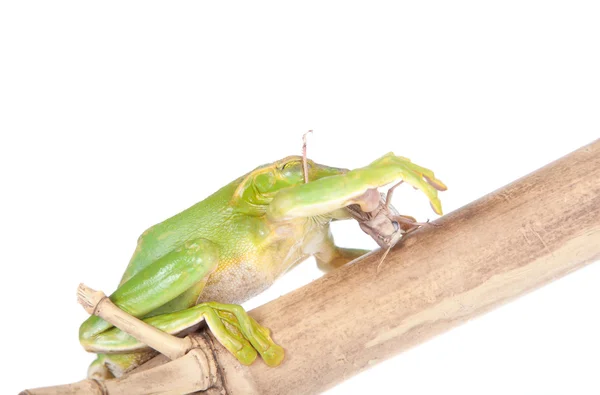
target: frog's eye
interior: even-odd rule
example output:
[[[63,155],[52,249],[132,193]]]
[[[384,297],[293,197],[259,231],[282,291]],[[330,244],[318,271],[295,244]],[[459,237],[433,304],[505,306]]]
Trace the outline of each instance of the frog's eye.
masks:
[[[281,169],[284,170],[288,170],[296,168],[300,165],[300,162],[298,161],[290,161],[283,164],[283,165]]]
[[[269,172],[261,173],[254,177],[254,184],[260,193],[264,193],[269,192],[276,182],[276,179],[272,171],[267,171]]]
[[[287,162],[280,167],[277,177],[285,184],[285,186],[295,185],[303,180],[303,172],[302,161],[297,160]]]
[[[281,169],[282,171],[287,173],[292,172],[303,172],[303,165],[301,161],[291,161],[284,164]],[[307,167],[309,170],[313,167],[312,166],[311,162],[307,162]]]

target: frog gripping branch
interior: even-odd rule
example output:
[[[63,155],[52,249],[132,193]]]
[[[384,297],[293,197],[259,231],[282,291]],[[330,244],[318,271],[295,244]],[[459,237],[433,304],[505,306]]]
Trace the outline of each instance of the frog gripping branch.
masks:
[[[263,276],[243,283],[225,269],[241,260],[227,261],[220,251],[228,245],[205,229],[166,249],[162,255],[151,250],[154,232],[164,232],[173,221],[184,227],[195,213],[189,209],[144,233],[118,290],[109,297],[81,285],[78,291],[80,302],[99,324],[81,327],[86,336],[81,340],[90,350],[102,353],[97,363],[114,372],[114,362],[140,364],[134,356],[151,354],[149,346],[162,353],[142,367],[115,380],[86,380],[71,384],[23,391],[26,395],[101,394],[189,393],[206,389],[208,393],[312,393],[321,391],[368,366],[374,357],[385,359],[511,299],[594,261],[598,255],[598,227],[597,184],[591,175],[599,173],[600,142],[595,142],[452,213],[435,232],[424,230],[390,253],[390,268],[383,277],[376,274],[376,264],[382,254],[371,254],[346,267],[253,311],[253,315],[273,329],[276,339],[279,334],[290,357],[274,370],[256,363],[243,368],[237,361],[248,356],[238,353],[244,348],[256,357],[260,352],[267,363],[275,361],[268,348],[283,359],[283,350],[272,342],[269,331],[252,319],[239,306],[223,302],[238,303],[259,290]],[[290,157],[259,168],[232,183],[198,205],[224,201],[229,219],[235,211],[238,220],[227,229],[255,237],[243,240],[242,258],[256,263],[250,270],[279,274],[311,254],[326,271],[359,255],[361,251],[336,248],[329,233],[328,220],[354,218],[384,249],[400,236],[420,225],[412,217],[399,216],[386,197],[377,193],[378,182],[369,183],[384,165],[395,173],[412,169],[429,187],[428,196],[436,197],[443,184],[405,159],[388,154],[366,167],[352,171],[325,167],[308,161],[309,183],[304,183],[300,157]],[[125,297],[135,295],[127,284],[146,270],[145,276],[154,273],[166,256],[178,267],[205,273],[198,284],[176,271],[166,278],[184,291],[150,313],[143,313],[149,307]],[[196,324],[186,328],[186,319],[194,315],[205,321],[220,343],[229,336],[240,342],[217,346],[208,331],[196,331]],[[545,232],[542,247],[519,235],[526,231],[534,232],[533,223]],[[328,178],[332,180],[316,198],[308,187]],[[338,180],[353,174],[365,182],[362,188],[352,188],[353,179],[341,184]],[[157,303],[142,281],[138,288],[151,307]],[[290,244],[277,245],[280,239],[296,242],[284,256],[278,249]],[[352,341],[340,337],[330,325],[333,317],[337,328],[352,337]],[[176,338],[161,327],[183,327]],[[199,297],[188,307],[176,308],[190,300],[194,291]],[[219,324],[229,332],[219,340]],[[167,236],[158,244],[173,243]],[[345,353],[349,357],[340,361],[338,353]],[[230,292],[229,283],[233,282],[237,292]],[[142,262],[146,257],[152,258],[144,268]],[[248,231],[263,224],[258,233]],[[216,326],[207,321],[216,315]],[[370,280],[369,287],[355,287]],[[430,199],[435,209],[440,200]],[[490,231],[481,233],[483,222]],[[92,329],[107,327],[94,335]],[[481,259],[482,252],[494,259]],[[456,244],[457,237],[469,242]],[[295,204],[284,204],[289,196]],[[195,287],[180,287],[191,282]],[[402,173],[402,181],[411,178]],[[466,302],[457,306],[457,298]],[[357,321],[354,311],[363,319]]]
[[[203,201],[143,232],[118,288],[109,298],[115,306],[146,324],[168,334],[177,335],[205,321],[218,341],[224,346],[243,364],[251,364],[259,354],[268,366],[277,366],[284,358],[284,350],[270,338],[269,331],[251,318],[238,304],[261,292],[289,269],[310,256],[315,256],[320,268],[325,271],[338,267],[362,255],[368,251],[342,248],[335,245],[329,227],[331,220],[355,218],[369,226],[376,218],[379,223],[376,233],[389,242],[408,228],[396,220],[389,202],[382,202],[377,188],[402,180],[423,191],[429,199],[436,213],[441,214],[441,205],[436,192],[446,188],[429,170],[414,164],[406,158],[389,153],[365,167],[353,170],[341,169],[317,164],[305,157],[292,156],[260,167],[230,183]],[[96,316],[92,316],[80,327],[80,341],[86,350],[99,354],[87,373],[89,377],[100,379],[119,377],[140,365],[155,354],[137,333]],[[366,221],[359,217],[370,213],[375,216]]]

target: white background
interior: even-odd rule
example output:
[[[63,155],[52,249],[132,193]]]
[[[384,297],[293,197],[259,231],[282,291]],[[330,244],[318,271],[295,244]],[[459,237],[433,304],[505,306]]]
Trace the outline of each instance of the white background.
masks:
[[[451,188],[441,196],[447,213],[597,138],[600,130],[600,12],[596,1],[518,1],[496,2],[324,3],[232,3],[214,8],[195,2],[155,2],[7,1],[0,4],[0,194],[1,286],[2,392],[81,380],[92,357],[82,351],[77,340],[78,324],[87,317],[75,300],[75,288],[80,281],[112,293],[143,229],[191,205],[255,166],[300,152],[302,133],[310,128],[309,156],[321,163],[349,168],[362,166],[391,150],[433,170]],[[431,394],[600,394],[598,377],[600,265],[593,265],[377,366],[331,390],[328,394],[366,393]],[[280,295],[321,275],[308,261],[279,281],[260,302]],[[397,208],[420,219],[435,218],[423,196],[408,187],[394,197]],[[344,245],[374,247],[353,223],[335,226],[338,241]]]

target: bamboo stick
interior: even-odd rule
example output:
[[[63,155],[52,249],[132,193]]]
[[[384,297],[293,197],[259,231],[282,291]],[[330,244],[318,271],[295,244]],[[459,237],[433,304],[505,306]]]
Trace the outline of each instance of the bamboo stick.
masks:
[[[247,367],[240,364],[215,340],[212,345],[226,391],[230,394],[311,394],[320,392],[369,367],[512,299],[600,258],[600,139],[543,168],[440,219],[441,227],[427,227],[414,232],[402,242],[401,248],[393,248],[378,272],[377,267],[382,252],[370,254],[306,286],[252,311],[250,315],[272,330],[274,339],[286,349],[286,358],[280,367],[270,368],[259,362]],[[139,369],[152,374],[168,359],[160,356]],[[175,376],[162,376],[163,380],[174,380]],[[188,382],[179,382],[183,389]],[[222,393],[220,384],[217,392]]]
[[[119,379],[102,380],[89,379],[70,384],[39,388],[22,391],[19,395],[73,395],[77,394],[96,395],[143,395],[147,394],[162,395],[180,395],[208,389],[204,394],[217,394],[210,389],[222,387],[213,351],[212,341],[204,334],[192,334],[185,338],[194,346],[186,354],[172,361],[166,356],[160,355],[139,368],[135,371]],[[142,326],[142,332],[148,329]]]
[[[77,289],[78,301],[89,314],[98,316],[118,328],[125,332],[144,344],[158,351],[172,360],[176,359],[184,355],[194,347],[190,338],[180,338],[168,334],[158,329],[127,313],[118,307],[101,291],[96,291],[81,283]]]

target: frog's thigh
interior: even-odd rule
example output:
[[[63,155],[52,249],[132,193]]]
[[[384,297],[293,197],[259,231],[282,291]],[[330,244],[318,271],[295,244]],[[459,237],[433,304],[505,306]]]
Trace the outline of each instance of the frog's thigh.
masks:
[[[196,239],[184,243],[181,247],[162,257],[139,272],[118,288],[110,297],[117,306],[133,316],[140,318],[173,300],[191,288],[204,281],[217,266],[218,262],[218,250],[215,244],[205,239]],[[119,342],[102,345],[98,344],[99,336],[113,326],[97,316],[91,316],[82,325],[80,329],[80,340],[83,346],[89,351],[98,352],[112,351],[120,348]]]
[[[368,250],[344,248],[335,245],[334,240],[328,225],[325,231],[323,239],[319,244],[319,247],[318,251],[314,253],[318,268],[326,273],[343,265],[371,251]]]

